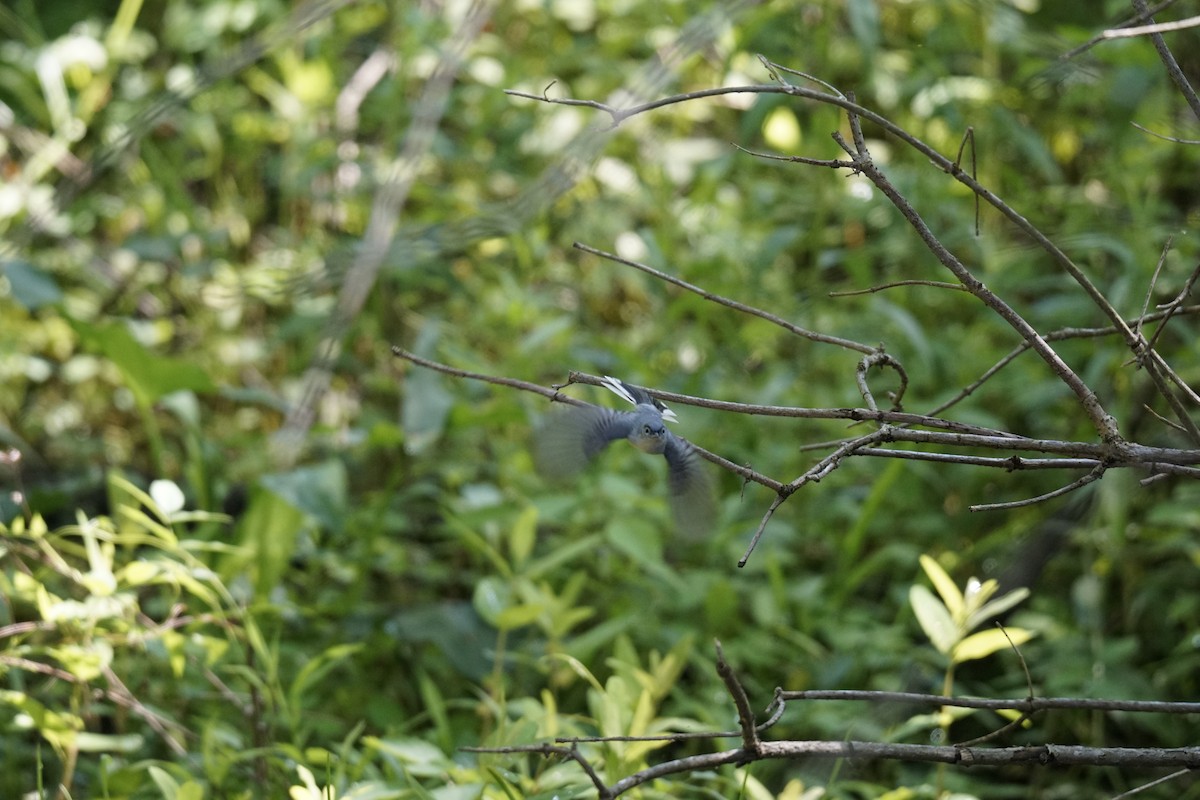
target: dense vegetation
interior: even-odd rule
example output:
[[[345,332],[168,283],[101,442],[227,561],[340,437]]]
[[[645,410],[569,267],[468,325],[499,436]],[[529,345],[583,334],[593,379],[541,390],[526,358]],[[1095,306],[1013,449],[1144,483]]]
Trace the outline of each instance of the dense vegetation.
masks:
[[[392,357],[393,344],[459,368],[551,386],[575,369],[703,398],[813,408],[862,406],[854,371],[863,354],[816,343],[571,246],[575,242],[618,253],[816,332],[884,346],[909,375],[904,408],[921,414],[952,398],[1021,342],[970,294],[921,284],[835,297],[901,280],[951,281],[897,210],[859,174],[753,157],[748,151],[844,159],[830,132],[850,133],[844,111],[776,94],[722,96],[669,106],[610,127],[604,112],[515,98],[502,89],[605,102],[623,88],[658,96],[774,80],[758,56],[820,78],[954,159],[971,127],[962,165],[1069,253],[1125,318],[1179,295],[1196,265],[1200,150],[1138,129],[1193,140],[1197,122],[1145,37],[1077,47],[1134,13],[1125,2],[836,2],[741,4],[569,2],[499,3],[475,35],[461,3],[217,1],[197,3],[16,0],[0,12],[0,484],[0,796],[131,798],[474,798],[595,796],[579,763],[536,756],[463,752],[553,739],[737,728],[734,706],[714,668],[717,638],[759,713],[776,687],[898,690],[1006,697],[1040,696],[1181,700],[1200,695],[1200,493],[1194,480],[1116,469],[1085,489],[1045,503],[972,514],[969,505],[1035,497],[1076,480],[1082,471],[1003,469],[854,457],[780,506],[744,569],[736,566],[774,493],[713,466],[721,521],[706,540],[675,533],[661,463],[622,445],[566,486],[538,476],[528,444],[549,404],[536,394],[445,376]],[[914,763],[811,760],[762,762],[670,777],[634,790],[644,797],[1102,797],[1137,787],[1165,772],[1108,768],[955,770]],[[864,123],[873,156],[941,240],[1042,333],[1109,323],[1045,252],[987,205],[977,212],[972,194],[895,137]],[[681,436],[786,483],[864,425],[743,415],[677,405]],[[944,416],[1047,440],[1096,441],[1086,414],[1044,361],[1025,352]],[[963,741],[1003,726],[1002,717],[889,704],[811,703],[789,710],[770,738],[919,742]],[[1119,336],[1056,340],[1062,358],[1095,390],[1130,440],[1167,447],[1190,446]],[[1020,646],[957,661],[927,635],[941,571],[960,588],[975,576],[1030,595],[1003,616]],[[1190,718],[1064,711],[1040,715],[999,742],[1178,747],[1196,743]],[[703,739],[580,745],[609,782],[661,761],[734,745]],[[1195,318],[1185,310],[1154,343],[1187,383],[1198,384]],[[406,168],[405,147],[417,148],[415,180],[400,209],[372,222]],[[1167,36],[1186,76],[1200,76],[1196,30]],[[378,270],[364,267],[364,235],[398,226]],[[460,45],[464,58],[438,118],[437,69]],[[1199,797],[1200,783],[1183,776],[1140,797]],[[884,369],[869,376],[882,408],[897,376]],[[598,389],[572,387],[571,395],[609,405]]]

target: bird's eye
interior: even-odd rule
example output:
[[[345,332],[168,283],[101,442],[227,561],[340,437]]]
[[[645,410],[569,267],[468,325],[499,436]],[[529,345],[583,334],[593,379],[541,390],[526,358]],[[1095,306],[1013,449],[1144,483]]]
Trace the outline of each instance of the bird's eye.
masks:
[[[647,424],[643,426],[643,434],[649,436],[653,435],[653,431],[650,425]]]

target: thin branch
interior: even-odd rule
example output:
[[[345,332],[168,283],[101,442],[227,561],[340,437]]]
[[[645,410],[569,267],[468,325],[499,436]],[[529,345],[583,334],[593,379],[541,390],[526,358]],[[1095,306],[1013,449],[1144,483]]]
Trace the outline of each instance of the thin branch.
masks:
[[[394,344],[391,348],[394,355],[422,367],[455,377],[479,381],[538,394],[555,402],[561,402],[582,407],[590,404],[562,394],[559,391],[526,381],[474,372],[457,368],[421,357]]]
[[[973,512],[1004,510],[1025,507],[1047,501],[1067,494],[1100,479],[1108,468],[1103,464],[1098,464],[1092,471],[1067,485],[1047,493],[1023,500],[998,503],[972,505],[968,509]]]
[[[954,161],[955,167],[960,167],[964,152],[968,144],[970,145],[971,169],[971,179],[977,178],[976,150],[973,126],[968,126],[966,130],[957,155]],[[976,194],[974,198],[975,214],[975,237],[980,236],[980,199]]]
[[[1054,697],[1050,698],[996,699],[961,697],[948,697],[937,694],[856,690],[806,690],[802,691],[782,691],[778,695],[782,702],[822,700],[849,701],[865,701],[873,703],[898,703],[994,710],[1010,710],[1032,712],[1048,710],[1081,710],[1111,712],[1154,713],[1200,715],[1200,702],[1149,701]]]
[[[1166,775],[1130,790],[1114,796],[1111,800],[1121,800],[1121,798],[1128,798],[1154,787],[1189,774],[1192,770],[1184,769]]]
[[[1105,39],[1131,38],[1146,35],[1177,31],[1200,26],[1200,16],[1198,16],[1176,21],[1128,28],[1123,28],[1104,30],[1101,36]]]
[[[867,354],[875,352],[877,348],[869,345],[842,338],[807,330],[791,323],[773,314],[711,292],[644,264],[576,242],[572,245],[576,249],[623,265],[632,267],[652,276],[693,293],[705,299],[752,316],[766,320],[794,334],[815,342],[833,345]]]
[[[738,568],[743,568],[756,547],[768,522],[778,508],[789,497],[807,483],[814,483],[819,481],[838,467],[843,459],[853,454],[858,449],[885,439],[890,435],[891,430],[890,426],[886,426],[865,436],[843,442],[837,449],[811,467],[803,474],[784,487],[777,495],[760,522],[746,550],[737,563]]]
[[[792,85],[781,77],[780,72],[798,76],[823,87],[838,96],[844,96],[835,86],[813,75],[779,64],[768,59],[762,54],[758,54],[757,59],[768,69],[768,74],[782,85],[787,86]]]
[[[1099,463],[1096,459],[1072,458],[1056,458],[1046,459],[1028,458],[1015,455],[1006,457],[990,457],[921,451],[878,448],[860,448],[855,455],[945,463],[968,466],[979,466],[1002,469],[1012,472],[1017,471],[1059,469],[1091,469]]]
[[[1175,299],[1164,305],[1159,307],[1163,313],[1162,322],[1149,341],[1149,347],[1153,350],[1170,319],[1183,307],[1183,303],[1190,294],[1197,280],[1200,276],[1200,261],[1193,269],[1183,287]]]
[[[599,797],[605,800],[616,797],[620,792],[615,792],[604,784],[590,764],[575,747],[567,747],[557,746],[547,743],[533,745],[523,745],[496,747],[460,747],[463,752],[494,754],[514,754],[519,753],[536,754],[548,757],[553,756],[560,756],[571,759],[581,766],[597,790]]]
[[[766,526],[776,511],[786,500],[789,495],[781,488],[762,517],[743,555],[737,563],[738,568],[743,568],[754,551],[764,532]]]
[[[1161,271],[1173,242],[1173,236],[1168,236],[1161,253],[1150,281],[1148,285],[1140,315],[1137,323],[1134,328],[1134,332],[1139,336],[1142,336],[1142,327]]]
[[[601,378],[574,372],[570,373],[568,382],[555,388],[549,388],[525,381],[464,370],[418,356],[394,344],[391,349],[394,355],[422,367],[455,377],[479,381],[538,394],[553,401],[586,408],[590,404],[564,394],[558,390],[573,383],[601,384]],[[774,491],[779,491],[784,484],[752,469],[735,463],[696,444],[688,441],[697,453],[711,462],[746,479],[760,484]],[[683,396],[649,390],[653,396],[671,398]]]
[[[747,753],[758,754],[760,743],[754,714],[744,688],[726,659],[719,640],[714,642],[716,651],[716,669],[734,703],[738,716],[741,732],[743,748]]]
[[[929,416],[936,416],[965,399],[1003,368],[1030,349],[1030,343],[1023,341],[982,375],[947,401],[926,412]],[[1080,338],[1092,338],[1111,335],[1119,332],[1113,325],[1089,328],[1065,328],[1050,332],[1042,337],[1048,342]],[[1129,327],[1137,326],[1145,322],[1163,318],[1169,312],[1160,310],[1126,322]],[[1200,313],[1200,306],[1193,305],[1181,308],[1180,313],[1193,314]]]
[[[765,160],[771,160],[792,163],[800,163],[819,167],[853,169],[853,162],[836,159],[819,159],[797,155],[787,156],[755,151],[737,144],[733,143],[734,148],[748,155]]]
[[[827,297],[844,297],[871,294],[897,287],[912,286],[924,286],[955,291],[966,292],[966,288],[960,284],[939,281],[911,279],[895,281],[863,289],[834,291],[828,293]]]
[[[1200,145],[1200,140],[1195,140],[1169,136],[1155,132],[1135,122],[1130,122],[1132,126],[1150,135],[1163,140],[1178,144],[1193,145]]]
[[[901,363],[880,349],[875,352],[865,356],[861,359],[856,369],[856,381],[861,395],[873,413],[878,411],[877,405],[867,380],[868,371],[873,367],[890,367],[899,375],[900,385],[891,398],[893,409],[898,411],[901,407],[903,397],[908,385],[908,376]]]

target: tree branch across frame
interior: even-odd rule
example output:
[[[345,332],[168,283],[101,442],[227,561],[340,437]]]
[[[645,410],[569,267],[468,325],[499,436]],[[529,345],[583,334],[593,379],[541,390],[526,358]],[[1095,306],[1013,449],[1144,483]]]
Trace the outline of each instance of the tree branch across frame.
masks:
[[[1022,721],[1036,713],[1055,710],[1119,711],[1129,713],[1200,714],[1200,703],[1032,697],[1021,700],[1001,700],[901,692],[869,691],[775,691],[765,722],[757,722],[743,687],[716,641],[716,668],[737,710],[739,730],[705,733],[695,732],[646,736],[563,738],[537,744],[491,747],[469,747],[462,750],[482,754],[531,754],[572,759],[581,766],[596,790],[599,800],[611,800],[643,784],[669,775],[775,759],[850,759],[862,761],[896,760],[969,766],[1097,766],[1135,768],[1180,768],[1185,771],[1200,768],[1200,747],[1158,748],[1100,747],[1053,744],[986,747],[968,743],[941,745],[855,741],[762,740],[760,735],[783,719],[788,703],[814,701],[857,701],[875,704],[892,703],[1022,712]],[[609,784],[603,780],[579,745],[637,741],[679,743],[698,738],[740,738],[740,747],[674,759],[650,766]]]

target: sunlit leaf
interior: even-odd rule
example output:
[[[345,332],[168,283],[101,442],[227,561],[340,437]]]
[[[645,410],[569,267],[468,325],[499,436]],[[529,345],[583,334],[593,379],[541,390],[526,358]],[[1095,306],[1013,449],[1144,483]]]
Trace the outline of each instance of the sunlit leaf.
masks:
[[[945,606],[923,585],[915,585],[910,588],[909,598],[918,622],[938,652],[949,654],[959,638],[959,632]]]
[[[1032,638],[1033,633],[1027,630],[1019,628],[1007,628],[1003,631],[998,629],[982,631],[966,637],[953,648],[952,660],[957,663],[983,658],[1003,649],[1010,649],[1015,646],[1019,646]]]
[[[934,586],[946,608],[953,619],[961,619],[964,613],[964,599],[961,592],[938,562],[927,555],[920,555],[920,564]]]

